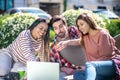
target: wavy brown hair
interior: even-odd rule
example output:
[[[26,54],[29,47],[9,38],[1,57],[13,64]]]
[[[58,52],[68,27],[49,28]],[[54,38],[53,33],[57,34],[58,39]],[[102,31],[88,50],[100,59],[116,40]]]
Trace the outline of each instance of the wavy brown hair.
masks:
[[[85,21],[86,23],[87,21],[87,23],[90,27],[91,29],[96,30],[97,30],[97,27],[98,25],[94,18],[93,19],[92,14],[84,13],[83,13],[79,15],[76,20],[76,25],[79,31],[80,31],[78,27],[78,23],[77,25],[79,19],[81,19]]]
[[[93,19],[92,14],[85,13],[81,13],[77,18],[76,21],[76,25],[79,31],[81,32],[83,38],[83,36],[84,36],[82,32],[80,30],[78,24],[78,20],[83,20],[89,25],[91,29],[96,30],[98,29],[98,25],[94,18]],[[83,46],[84,46],[84,42],[82,37],[81,44]]]

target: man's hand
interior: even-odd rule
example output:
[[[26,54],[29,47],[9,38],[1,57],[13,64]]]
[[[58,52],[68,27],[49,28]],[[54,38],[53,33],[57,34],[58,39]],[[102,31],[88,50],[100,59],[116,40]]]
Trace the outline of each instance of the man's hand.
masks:
[[[74,69],[65,67],[61,67],[61,71],[67,73],[65,74],[70,75],[74,73],[76,71]]]

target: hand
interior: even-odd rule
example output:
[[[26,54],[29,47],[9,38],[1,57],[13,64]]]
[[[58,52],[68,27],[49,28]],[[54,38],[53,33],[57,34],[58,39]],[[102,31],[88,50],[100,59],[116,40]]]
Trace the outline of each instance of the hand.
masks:
[[[62,41],[57,44],[55,48],[56,48],[56,50],[60,51],[68,46],[69,41],[68,40],[66,41]]]
[[[61,71],[67,73],[65,74],[70,75],[74,73],[76,71],[74,69],[65,67],[61,67]]]

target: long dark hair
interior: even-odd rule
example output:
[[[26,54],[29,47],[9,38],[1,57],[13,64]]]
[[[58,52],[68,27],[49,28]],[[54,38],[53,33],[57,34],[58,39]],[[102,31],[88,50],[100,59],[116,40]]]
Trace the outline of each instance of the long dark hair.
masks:
[[[49,36],[50,36],[50,29],[49,26],[48,26],[47,32],[46,32],[45,36],[43,38],[44,39],[44,53],[47,59],[49,57]],[[38,25],[39,23],[44,22],[44,23],[47,23],[47,21],[44,19],[39,18],[37,19],[32,24],[28,29],[31,31]],[[45,57],[44,57],[45,58]],[[47,60],[48,60],[48,59]]]
[[[36,19],[28,29],[31,31],[40,23],[43,22],[47,23],[45,19],[37,18],[39,19]]]

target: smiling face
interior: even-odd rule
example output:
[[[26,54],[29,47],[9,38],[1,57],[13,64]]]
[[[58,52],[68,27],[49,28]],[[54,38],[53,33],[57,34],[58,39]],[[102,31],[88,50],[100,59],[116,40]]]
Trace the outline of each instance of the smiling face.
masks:
[[[61,20],[54,22],[52,26],[53,26],[54,31],[57,37],[61,38],[62,39],[66,38],[68,31],[67,30],[67,26],[62,22],[64,21]]]
[[[89,33],[89,32],[91,29],[88,23],[85,21],[81,19],[80,18],[77,22],[78,26],[78,28],[84,35]]]
[[[31,33],[33,38],[36,40],[44,37],[47,31],[48,27],[47,23],[43,22],[40,23],[33,29]]]

